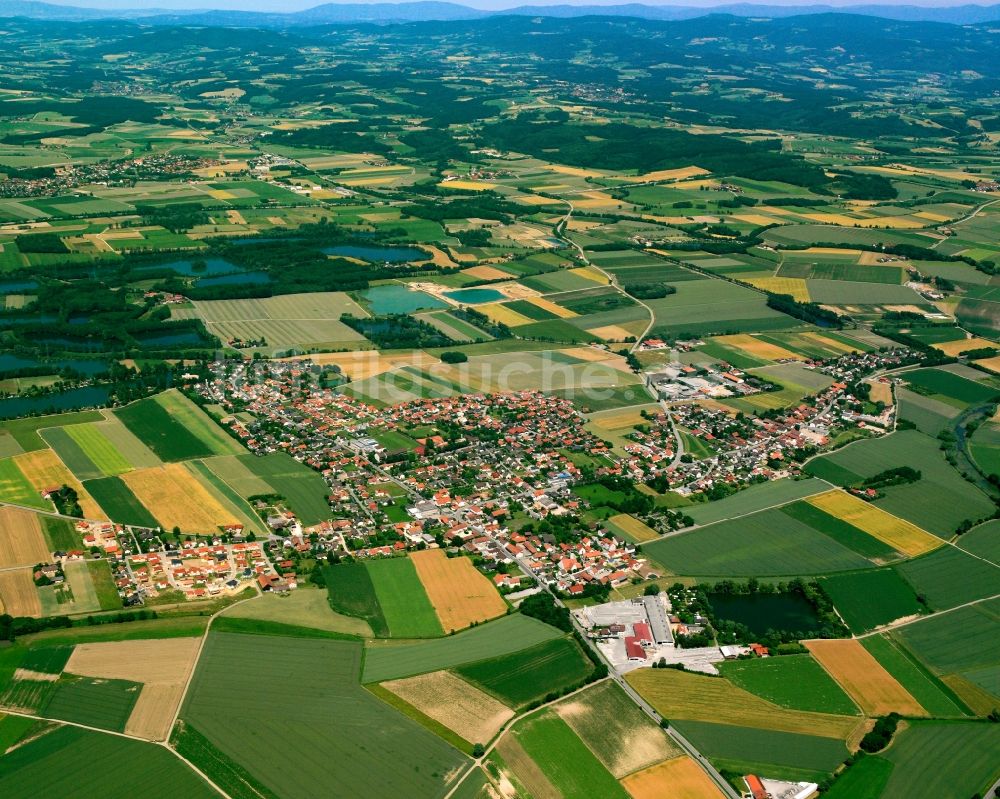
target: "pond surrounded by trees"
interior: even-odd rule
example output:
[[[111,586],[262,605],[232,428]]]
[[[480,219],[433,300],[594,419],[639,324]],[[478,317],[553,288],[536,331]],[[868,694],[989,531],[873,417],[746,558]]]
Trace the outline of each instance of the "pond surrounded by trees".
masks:
[[[805,631],[816,630],[822,625],[814,606],[798,593],[708,593],[707,598],[717,619],[730,621],[743,625],[756,635],[764,635],[768,630]]]

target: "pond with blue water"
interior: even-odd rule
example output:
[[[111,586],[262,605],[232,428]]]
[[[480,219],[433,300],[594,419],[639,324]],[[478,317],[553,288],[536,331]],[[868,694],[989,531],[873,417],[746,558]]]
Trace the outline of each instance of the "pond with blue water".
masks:
[[[402,263],[426,260],[430,257],[428,253],[420,249],[412,247],[389,247],[346,245],[339,245],[322,249],[324,254],[358,259],[376,263]]]
[[[505,295],[495,289],[485,288],[469,288],[453,291],[445,292],[445,296],[457,302],[465,304],[477,304],[500,301],[504,299]]]
[[[433,309],[447,307],[446,303],[424,292],[409,289],[405,286],[396,284],[373,287],[359,293],[367,302],[372,312],[377,315],[400,313],[409,313],[423,309]]]
[[[62,412],[77,408],[101,406],[107,404],[111,388],[104,386],[88,386],[50,395],[35,397],[13,397],[0,400],[0,419],[16,418],[34,413]]]

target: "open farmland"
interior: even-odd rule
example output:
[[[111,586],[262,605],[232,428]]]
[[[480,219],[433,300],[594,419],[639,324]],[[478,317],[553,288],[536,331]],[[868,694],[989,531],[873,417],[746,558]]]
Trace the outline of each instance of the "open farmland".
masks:
[[[260,349],[269,352],[316,347],[331,349],[351,348],[370,345],[364,337],[339,319],[344,313],[365,318],[366,312],[344,292],[319,292],[304,294],[292,294],[275,297],[245,299],[197,301],[192,312],[183,312],[183,317],[190,313],[205,322],[207,329],[224,343],[234,340],[267,342]]]
[[[415,638],[439,636],[443,634],[442,626],[415,569],[414,561],[407,557],[367,560],[364,564],[369,573],[377,600],[388,626],[390,635],[400,638]]]
[[[918,795],[971,796],[989,786],[1000,776],[1000,765],[995,754],[1000,748],[1000,726],[971,722],[955,723],[916,722],[901,732],[891,747],[879,756],[895,764],[883,794],[884,799],[904,799]]]
[[[29,617],[38,618],[41,614],[41,605],[33,580],[31,567],[13,569],[7,568],[0,571],[0,606],[4,608],[2,612],[14,617]]]
[[[448,558],[441,549],[412,553],[411,558],[417,574],[425,589],[443,630],[452,631],[463,629],[471,624],[488,620],[504,614],[507,606],[489,580],[475,568],[467,557]]]
[[[359,637],[373,637],[372,629],[365,620],[335,612],[328,601],[328,593],[321,589],[311,590],[301,587],[288,595],[270,593],[264,594],[247,602],[241,602],[227,609],[223,615],[227,618],[250,619],[309,628]]]
[[[452,730],[468,742],[486,742],[491,740],[515,713],[510,708],[448,671],[438,671],[403,679],[384,682],[383,686],[431,718]]]
[[[807,499],[782,506],[781,511],[790,517],[809,526],[875,563],[885,563],[900,560],[904,556],[888,544],[842,519],[829,513]]]
[[[745,515],[795,501],[828,490],[828,485],[822,481],[813,479],[795,480],[782,479],[753,485],[736,493],[717,501],[693,505],[686,511],[699,525],[705,525],[731,518]]]
[[[142,683],[141,691],[124,728],[128,734],[153,740],[165,740],[180,700],[185,683],[194,665],[199,646],[199,638],[174,638],[169,639],[87,643],[77,644],[65,667],[69,673],[95,678],[123,680]]]
[[[616,778],[621,778],[679,754],[680,750],[650,718],[643,713],[616,683],[605,680],[555,705],[556,712],[575,732]]]
[[[172,799],[179,795],[192,799],[215,799],[218,795],[205,781],[186,765],[164,748],[117,736],[111,736],[74,727],[61,726],[56,729],[19,747],[0,760],[0,793],[6,796],[26,796],[35,794],[41,785],[61,796],[101,796],[110,799],[130,799],[138,795],[151,799]],[[128,779],[122,779],[122,763],[128,763]]]
[[[865,637],[861,643],[878,661],[917,701],[931,715],[937,717],[962,716],[965,712],[957,698],[936,678],[897,642],[885,634]]]
[[[539,769],[558,796],[564,799],[586,799],[599,795],[604,799],[627,799],[628,795],[611,774],[564,721],[550,709],[519,722],[506,734],[512,737]],[[509,764],[517,774],[517,764]]]
[[[643,548],[647,555],[676,574],[722,576],[819,574],[863,568],[870,565],[868,561],[815,529],[788,517],[779,510],[767,510],[736,519],[721,522],[647,544]]]
[[[364,682],[379,682],[463,665],[520,651],[552,639],[562,637],[557,629],[535,619],[516,614],[471,629],[455,635],[429,641],[400,643],[388,642],[371,642],[366,646],[363,678]]]
[[[86,481],[85,486],[88,492],[102,508],[109,519],[117,523],[131,524],[149,528],[154,528],[162,525],[138,499],[121,477],[113,476],[94,480]]]
[[[51,510],[51,503],[43,499],[18,466],[14,458],[0,459],[0,501],[45,510]]]
[[[862,633],[893,621],[927,612],[926,608],[918,602],[917,595],[895,570],[887,568],[876,570],[829,576],[821,578],[821,585],[830,597],[838,612],[854,633]]]
[[[928,715],[919,704],[878,662],[857,640],[815,640],[807,643],[810,653],[844,689],[868,716],[886,715],[891,712],[912,716]]]
[[[633,774],[622,780],[622,784],[632,799],[657,799],[664,796],[675,796],[679,799],[716,799],[724,795],[700,767],[688,755],[681,755],[652,766]]]
[[[845,715],[857,714],[858,709],[840,687],[809,654],[801,654],[770,658],[726,661],[718,665],[721,674],[736,686],[775,704],[788,709]]]
[[[100,470],[103,475],[116,475],[130,470],[132,465],[117,449],[113,443],[103,435],[102,428],[103,423],[97,424],[74,425],[62,428],[75,442],[93,464]]]
[[[361,659],[361,645],[349,642],[211,633],[202,654],[180,716],[227,757],[270,790],[287,799],[315,796],[315,785],[323,784],[333,795],[358,795],[370,793],[383,796],[444,797],[464,758],[443,741],[362,689],[357,683]],[[282,717],[282,725],[258,725],[260,718]],[[259,733],[248,738],[246,730],[257,727]],[[398,740],[406,740],[406,747],[397,747]]]
[[[794,770],[803,777],[816,776],[832,772],[848,755],[848,749],[841,739],[799,733],[795,734],[763,728],[748,727],[684,719],[670,722],[704,755],[717,764],[741,772],[754,773],[768,770],[768,765]]]
[[[247,454],[238,456],[239,462],[251,472],[269,485],[274,492],[284,497],[290,507],[304,525],[312,525],[329,518],[331,514],[327,501],[328,487],[322,478],[318,473],[284,453],[272,453],[261,457]],[[244,496],[252,496],[253,492],[245,495],[241,489],[236,490]]]
[[[32,512],[10,507],[0,507],[0,568],[24,566],[33,566],[50,560],[50,553],[43,535],[39,516]]]
[[[594,667],[573,640],[566,638],[558,638],[541,643],[535,646],[495,657],[460,666],[455,670],[459,675],[483,689],[511,707],[519,708],[582,682]]]
[[[628,514],[618,514],[607,519],[605,523],[612,532],[627,539],[638,543],[642,543],[653,540],[659,537],[658,533],[640,520]]]
[[[386,637],[390,634],[386,619],[378,600],[370,573],[363,562],[341,564],[323,569],[329,603],[334,612],[356,618],[369,626],[374,635],[378,637]]]
[[[118,732],[123,732],[140,694],[141,685],[132,681],[82,677],[64,672],[42,710],[45,716]]]
[[[120,478],[145,508],[167,529],[177,527],[184,531],[204,533],[215,533],[219,527],[239,522],[234,513],[226,508],[181,464],[168,464],[164,466],[127,473]]]
[[[52,450],[39,450],[19,455],[14,459],[21,471],[38,492],[66,485],[77,492],[79,502],[85,518],[98,520],[105,518],[100,508],[75,477]]]
[[[903,430],[884,437],[858,441],[830,454],[812,460],[805,467],[808,472],[842,486],[847,486],[904,464],[921,471],[921,479],[914,483],[884,488],[885,497],[873,501],[873,505],[910,522],[939,537],[948,538],[954,533],[955,527],[967,518],[981,518],[992,513],[992,504],[980,490],[965,480],[946,461],[937,441],[916,430]],[[950,502],[941,502],[941,496],[949,496]]]
[[[941,610],[1000,593],[1000,565],[969,554],[956,547],[945,547],[926,556],[899,565],[895,568],[913,587],[916,592],[926,598],[926,602],[935,610]],[[960,540],[958,546],[965,542]]]
[[[786,709],[737,687],[724,678],[667,669],[640,669],[628,673],[626,679],[660,714],[669,719],[685,719],[751,727],[845,740],[852,736],[862,722],[858,716],[843,715]]]
[[[116,415],[136,437],[164,461],[175,461],[198,457],[208,457],[213,455],[240,454],[245,451],[215,424],[201,409],[177,391],[172,390],[137,402],[115,411]]]

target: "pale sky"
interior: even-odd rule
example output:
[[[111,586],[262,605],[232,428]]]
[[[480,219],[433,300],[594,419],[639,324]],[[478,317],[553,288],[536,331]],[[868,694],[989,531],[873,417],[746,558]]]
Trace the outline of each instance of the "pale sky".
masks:
[[[619,5],[636,2],[652,6],[708,7],[741,3],[764,5],[788,5],[797,6],[820,5],[846,7],[854,5],[909,5],[925,7],[945,7],[967,5],[989,6],[994,3],[972,3],[965,0],[938,0],[931,2],[924,0],[668,0],[664,2],[660,0],[446,0],[465,6],[483,9],[502,9],[525,5]],[[249,11],[296,12],[324,4],[321,0],[43,0],[52,4],[91,8],[114,9],[127,9],[146,8],[188,10],[205,10],[209,9]],[[386,0],[346,0],[349,4],[386,2]]]

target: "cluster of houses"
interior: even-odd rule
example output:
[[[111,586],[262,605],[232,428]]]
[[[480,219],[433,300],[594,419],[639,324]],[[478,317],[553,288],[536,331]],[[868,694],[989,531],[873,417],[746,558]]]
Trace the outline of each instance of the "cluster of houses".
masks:
[[[230,544],[216,543],[210,544],[188,541],[176,548],[162,551],[138,552],[130,555],[124,560],[135,583],[146,597],[153,598],[169,591],[179,591],[188,599],[195,600],[237,593],[256,580],[261,590],[279,590],[273,581],[277,580],[282,588],[290,589],[295,587],[294,576],[282,578],[278,576],[260,544],[256,542],[245,542]]]

